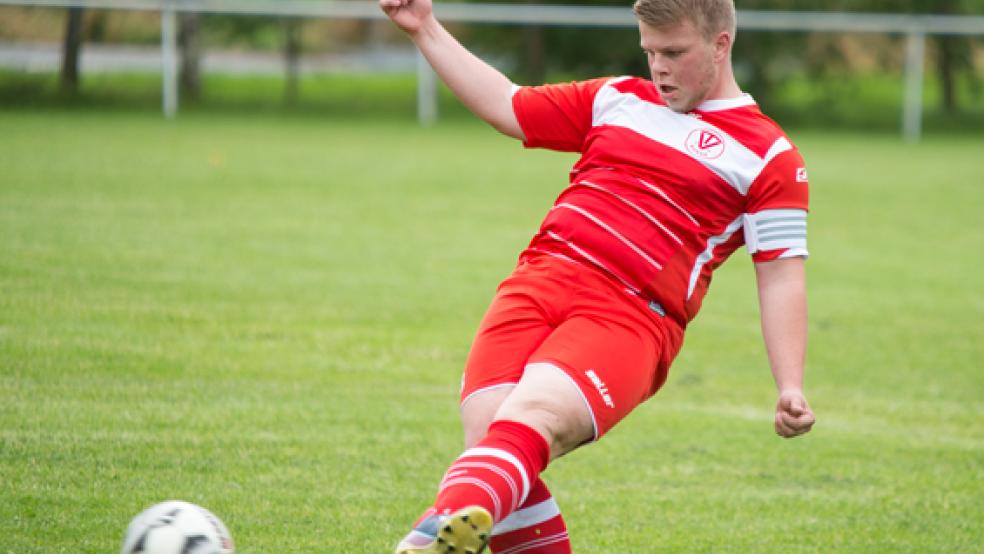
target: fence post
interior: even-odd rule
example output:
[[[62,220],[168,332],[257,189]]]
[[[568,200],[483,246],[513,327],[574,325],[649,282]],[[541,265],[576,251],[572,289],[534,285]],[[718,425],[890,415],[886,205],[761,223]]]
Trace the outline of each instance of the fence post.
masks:
[[[418,120],[421,125],[428,126],[436,122],[438,114],[437,91],[437,78],[435,73],[422,53],[417,49],[417,108]]]
[[[161,12],[162,85],[163,109],[165,117],[172,118],[176,115],[178,107],[177,62],[177,34],[176,15],[174,9],[165,7]]]
[[[925,54],[925,34],[920,31],[910,31],[906,38],[905,85],[902,132],[904,139],[908,142],[914,143],[920,140],[922,124],[923,104],[923,89]]]

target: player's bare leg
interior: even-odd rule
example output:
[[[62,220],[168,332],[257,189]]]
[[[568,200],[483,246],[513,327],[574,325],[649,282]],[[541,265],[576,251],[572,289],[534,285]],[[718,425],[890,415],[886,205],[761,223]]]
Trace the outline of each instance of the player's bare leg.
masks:
[[[487,433],[488,429],[500,407],[505,400],[514,389],[516,385],[504,385],[478,392],[466,399],[460,408],[460,414],[463,426],[464,438],[464,445],[466,449],[474,447]]]
[[[510,551],[514,549],[529,549],[535,547],[538,554],[571,554],[571,546],[566,524],[557,503],[549,489],[541,478],[532,485],[528,498],[514,512],[498,523],[493,530],[490,546],[494,551]],[[486,434],[488,429],[500,407],[515,386],[508,385],[485,390],[471,396],[461,405],[461,411],[466,449],[473,448]]]
[[[496,524],[490,544],[494,551],[526,551],[541,554],[571,554],[572,550],[567,528],[559,506],[543,479],[537,479],[527,499],[515,512]],[[558,368],[545,368],[539,364],[527,368],[530,377],[524,386],[533,391],[554,391],[562,388],[561,381],[566,380],[573,389],[568,378]],[[579,406],[585,410],[569,417],[579,420],[580,432],[574,431],[574,435],[583,438],[573,440],[573,446],[552,447],[552,457],[556,458],[593,437],[593,426],[582,399],[572,405]],[[524,410],[523,406],[536,401],[536,395],[524,391],[510,400],[510,404],[501,409],[498,415],[503,418],[516,417],[516,412]],[[570,397],[561,411],[567,411],[574,399]]]
[[[591,413],[580,390],[562,369],[547,363],[535,363],[528,366],[520,382],[503,401],[493,420],[515,421],[528,425],[537,431],[550,445],[551,460],[564,455],[593,438],[594,427]]]
[[[434,506],[428,510],[397,548],[397,554],[442,554],[450,552],[482,552],[489,541],[492,526],[507,519],[510,514],[523,506],[530,493],[539,494],[541,501],[556,507],[538,476],[549,459],[563,455],[593,437],[594,430],[591,415],[578,389],[561,369],[544,364],[534,364],[528,368],[516,388],[494,389],[470,398],[463,407],[462,417],[465,424],[468,449],[448,470]],[[550,536],[556,552],[569,552],[566,530],[558,510],[546,520],[537,522],[558,530]],[[483,426],[488,428],[487,436],[475,441]],[[489,414],[494,412],[492,425],[488,426]]]

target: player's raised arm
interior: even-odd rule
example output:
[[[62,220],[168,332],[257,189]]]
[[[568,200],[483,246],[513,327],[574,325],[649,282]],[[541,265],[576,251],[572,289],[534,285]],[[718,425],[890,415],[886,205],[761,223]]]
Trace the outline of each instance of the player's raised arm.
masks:
[[[464,48],[434,17],[431,0],[380,0],[380,6],[396,25],[408,34],[440,77],[454,93],[470,110],[504,134],[521,140],[525,137],[513,111],[512,102],[513,83],[503,74]]]
[[[804,261],[802,257],[792,257],[755,264],[760,304],[762,330],[769,360],[779,393],[775,417],[775,428],[777,433],[787,439],[809,432],[816,419],[803,393],[803,377],[807,336],[807,311]]]

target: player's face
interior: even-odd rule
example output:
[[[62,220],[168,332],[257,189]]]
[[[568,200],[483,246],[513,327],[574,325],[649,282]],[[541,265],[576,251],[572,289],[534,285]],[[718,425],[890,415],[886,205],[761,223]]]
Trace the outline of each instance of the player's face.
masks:
[[[720,46],[714,41],[707,41],[691,21],[684,21],[676,25],[663,28],[656,28],[644,23],[639,23],[641,46],[647,57],[652,80],[663,99],[670,108],[678,112],[689,112],[706,99],[710,99],[718,85],[720,70]]]

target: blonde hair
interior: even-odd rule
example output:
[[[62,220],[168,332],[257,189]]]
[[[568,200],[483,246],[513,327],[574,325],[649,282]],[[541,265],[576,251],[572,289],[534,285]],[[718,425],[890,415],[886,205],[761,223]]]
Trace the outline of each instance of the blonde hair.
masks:
[[[635,0],[633,11],[640,21],[655,28],[663,28],[687,21],[692,22],[705,38],[709,40],[722,31],[728,31],[734,38],[736,31],[736,14],[733,0]]]

